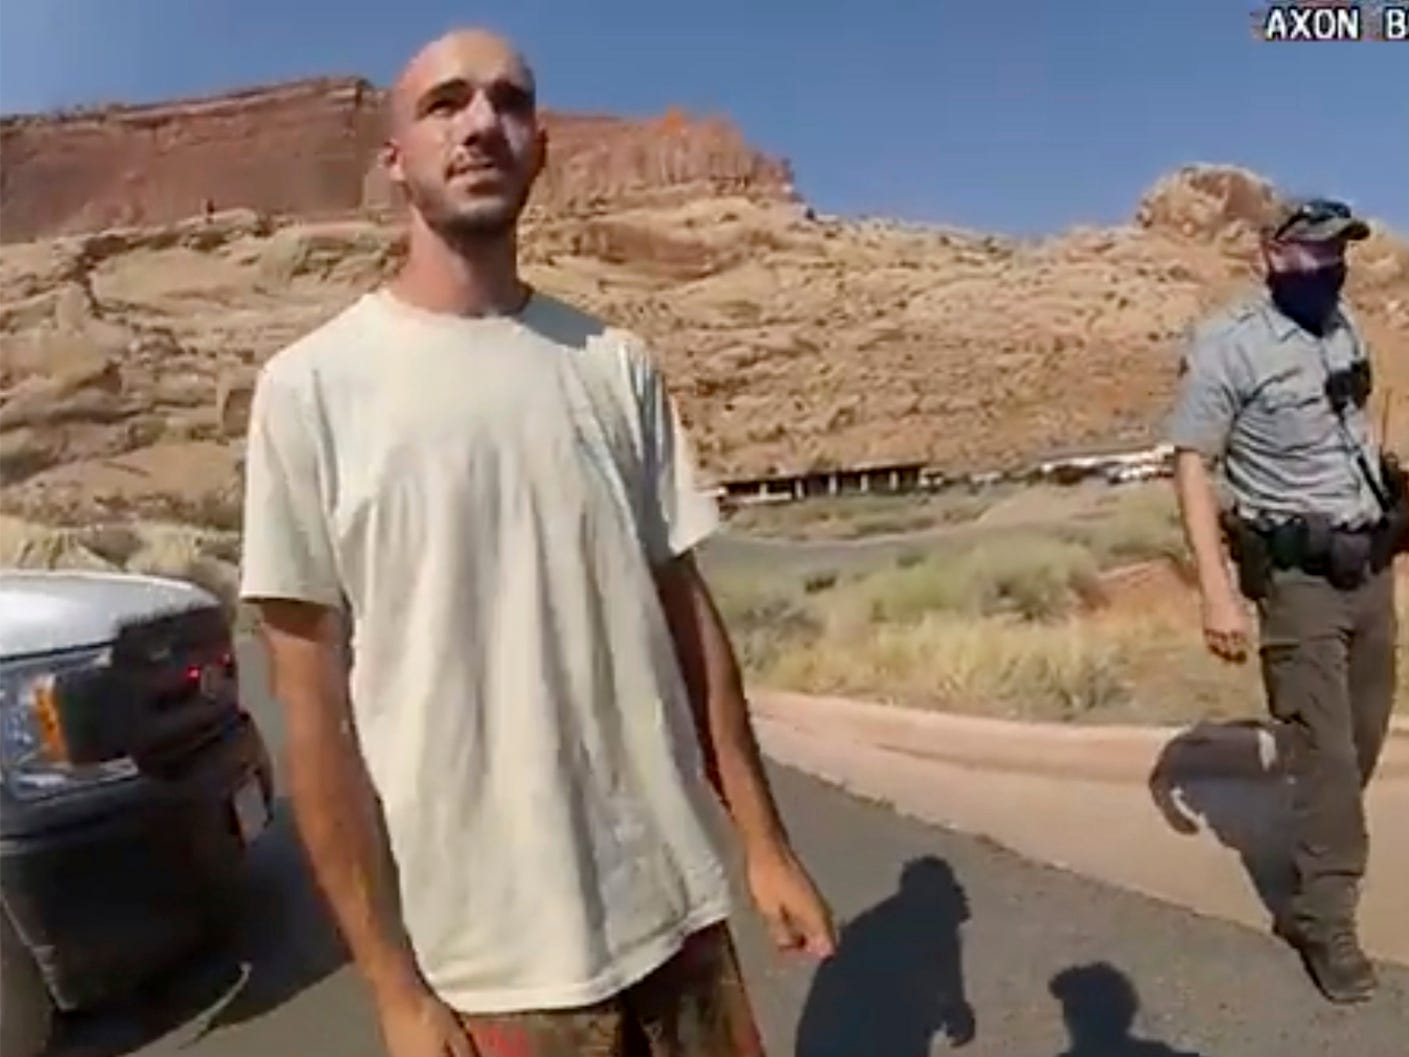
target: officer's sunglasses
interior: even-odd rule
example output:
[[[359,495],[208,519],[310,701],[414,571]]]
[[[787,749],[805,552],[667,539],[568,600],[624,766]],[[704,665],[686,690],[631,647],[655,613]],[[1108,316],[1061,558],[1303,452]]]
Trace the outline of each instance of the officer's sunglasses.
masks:
[[[1279,225],[1272,235],[1273,241],[1280,240],[1293,225],[1303,221],[1318,224],[1333,219],[1349,219],[1352,215],[1348,206],[1340,202],[1323,199],[1314,199],[1301,205]]]

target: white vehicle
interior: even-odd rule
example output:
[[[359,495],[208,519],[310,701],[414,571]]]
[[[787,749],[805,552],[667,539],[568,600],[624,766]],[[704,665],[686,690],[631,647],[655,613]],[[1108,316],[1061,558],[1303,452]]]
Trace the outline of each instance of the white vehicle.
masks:
[[[0,570],[0,1041],[0,1057],[32,1057],[46,1047],[55,1011],[76,1009],[121,996],[207,939],[219,925],[226,898],[235,892],[247,845],[268,823],[273,780],[267,751],[254,721],[240,706],[230,627],[215,596],[188,583],[129,574]]]

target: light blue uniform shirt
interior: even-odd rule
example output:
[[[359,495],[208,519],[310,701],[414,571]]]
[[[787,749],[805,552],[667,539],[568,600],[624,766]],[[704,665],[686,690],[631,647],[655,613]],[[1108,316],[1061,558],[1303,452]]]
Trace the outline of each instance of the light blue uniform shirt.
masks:
[[[1321,513],[1339,525],[1365,525],[1379,520],[1382,510],[1354,457],[1358,446],[1378,483],[1379,463],[1365,411],[1348,402],[1342,419],[1337,416],[1324,392],[1328,374],[1369,356],[1358,329],[1344,308],[1322,338],[1307,332],[1279,310],[1265,292],[1215,316],[1195,332],[1180,367],[1181,378],[1167,436],[1173,447],[1197,451],[1220,462],[1222,480],[1237,513],[1252,520],[1281,520],[1290,516]]]

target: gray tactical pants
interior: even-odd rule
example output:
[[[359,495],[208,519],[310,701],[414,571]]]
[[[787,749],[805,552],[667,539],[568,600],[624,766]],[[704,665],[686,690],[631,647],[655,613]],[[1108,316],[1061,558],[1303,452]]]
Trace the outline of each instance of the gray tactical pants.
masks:
[[[1319,930],[1334,921],[1352,921],[1368,856],[1368,839],[1362,794],[1374,771],[1386,734],[1395,692],[1397,631],[1392,570],[1386,570],[1353,590],[1339,590],[1321,578],[1290,570],[1275,572],[1266,597],[1259,604],[1263,679],[1272,716],[1282,724],[1281,743],[1288,754],[1293,780],[1293,862],[1297,889],[1289,912],[1305,927]]]

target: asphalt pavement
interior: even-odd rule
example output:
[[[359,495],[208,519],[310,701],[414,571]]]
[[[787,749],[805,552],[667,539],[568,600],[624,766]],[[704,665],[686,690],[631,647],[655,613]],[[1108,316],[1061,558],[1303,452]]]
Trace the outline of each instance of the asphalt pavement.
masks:
[[[772,539],[725,532],[709,539],[700,547],[700,564],[707,574],[787,573],[801,575],[816,571],[859,570],[886,565],[904,556],[922,556],[938,544],[978,536],[978,531],[972,525],[944,526],[889,536],[811,540]]]
[[[1092,1057],[1402,1057],[1409,1052],[1409,970],[1381,967],[1382,991],[1372,1003],[1349,1010],[1330,1006],[1313,990],[1290,951],[1270,937],[1022,859],[989,843],[914,822],[794,771],[773,768],[774,786],[796,843],[843,922],[841,951],[820,969],[772,952],[751,914],[741,911],[736,929],[770,1057],[927,1057],[932,1053]],[[53,1057],[380,1057],[382,1052],[363,990],[307,877],[285,804],[252,853],[249,907],[226,946],[194,958],[124,1007],[66,1021]],[[276,752],[281,741],[278,714],[251,689],[251,705]],[[246,687],[262,686],[257,656],[246,660]]]

